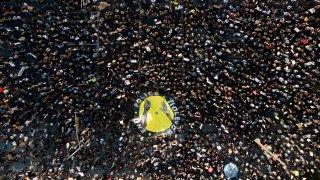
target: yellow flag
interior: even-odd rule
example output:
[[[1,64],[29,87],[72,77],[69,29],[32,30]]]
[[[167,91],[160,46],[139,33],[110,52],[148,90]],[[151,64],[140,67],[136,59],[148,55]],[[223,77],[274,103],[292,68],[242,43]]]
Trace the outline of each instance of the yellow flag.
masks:
[[[294,175],[298,177],[299,175],[299,171],[295,170],[296,171],[292,171]]]
[[[9,110],[11,110],[11,109],[8,103],[9,101],[9,99],[6,99],[2,102],[4,102],[4,106],[3,107]]]

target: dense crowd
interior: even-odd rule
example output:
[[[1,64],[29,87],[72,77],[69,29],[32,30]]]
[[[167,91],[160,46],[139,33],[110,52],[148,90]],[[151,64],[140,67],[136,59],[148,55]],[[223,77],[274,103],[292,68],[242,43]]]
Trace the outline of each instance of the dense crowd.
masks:
[[[89,1],[81,7],[80,1],[73,0],[18,1],[0,2],[0,123],[1,127],[0,150],[0,174],[2,178],[17,179],[40,179],[93,178],[100,179],[115,178],[134,179],[138,177],[145,179],[224,179],[223,166],[231,161],[239,167],[238,179],[281,179],[319,177],[319,129],[320,25],[319,8],[317,1],[307,0],[226,0],[222,1],[194,0],[168,1],[152,0]],[[181,115],[180,125],[173,135],[161,137],[143,138],[132,122],[134,101],[142,92],[159,92],[169,95],[175,99]],[[287,164],[287,170],[276,160],[268,155],[253,141],[257,139]],[[79,138],[82,148],[72,156],[78,148],[74,124],[75,112],[79,118],[80,124]]]

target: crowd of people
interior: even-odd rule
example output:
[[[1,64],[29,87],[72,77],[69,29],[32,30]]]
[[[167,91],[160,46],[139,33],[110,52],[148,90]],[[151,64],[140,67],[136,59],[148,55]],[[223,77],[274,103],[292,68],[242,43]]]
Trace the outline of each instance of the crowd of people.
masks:
[[[83,179],[221,179],[226,178],[222,167],[231,161],[239,167],[238,179],[287,179],[319,177],[320,151],[319,135],[320,29],[319,2],[310,0],[226,0],[222,1],[196,0],[138,0],[90,1],[64,0],[16,1],[0,2],[0,123],[1,127],[0,150],[0,177],[11,179],[64,179],[68,178]],[[131,120],[134,116],[133,104],[138,95],[145,92],[160,92],[174,97],[181,116],[180,125],[172,136],[142,138]],[[286,164],[286,168],[257,145],[256,138]],[[75,113],[80,123],[78,142],[75,127]]]

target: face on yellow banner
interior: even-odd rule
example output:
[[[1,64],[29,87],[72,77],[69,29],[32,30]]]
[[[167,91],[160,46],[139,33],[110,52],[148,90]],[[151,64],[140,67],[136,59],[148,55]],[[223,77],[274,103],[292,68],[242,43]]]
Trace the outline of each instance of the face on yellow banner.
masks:
[[[141,124],[143,124],[145,129],[151,132],[161,132],[166,130],[169,129],[173,122],[174,117],[174,113],[168,102],[164,97],[160,96],[149,96],[142,101],[139,108],[139,117],[141,121]]]

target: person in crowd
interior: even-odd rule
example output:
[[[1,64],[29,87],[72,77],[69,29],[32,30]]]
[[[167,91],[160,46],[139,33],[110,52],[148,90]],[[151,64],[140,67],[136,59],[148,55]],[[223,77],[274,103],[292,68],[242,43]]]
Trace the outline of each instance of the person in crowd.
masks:
[[[234,0],[224,1],[190,0],[177,1],[163,0],[84,1],[82,9],[79,0],[43,0],[33,4],[24,1],[0,2],[0,112],[1,126],[0,151],[1,155],[0,174],[10,179],[19,178],[39,179],[44,178],[65,179],[69,178],[108,179],[150,179],[224,179],[223,166],[232,161],[239,167],[238,179],[289,179],[298,176],[302,178],[319,175],[320,158],[319,127],[320,108],[319,104],[320,10],[317,1],[273,0],[262,1],[254,0]],[[142,138],[132,122],[134,115],[133,103],[142,92],[161,92],[174,98],[181,114],[180,124],[172,136]],[[265,152],[253,141],[257,139],[288,165],[285,171],[280,163]],[[75,122],[75,112],[80,122],[79,143],[76,137]]]

